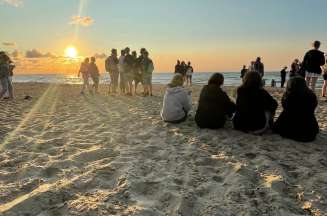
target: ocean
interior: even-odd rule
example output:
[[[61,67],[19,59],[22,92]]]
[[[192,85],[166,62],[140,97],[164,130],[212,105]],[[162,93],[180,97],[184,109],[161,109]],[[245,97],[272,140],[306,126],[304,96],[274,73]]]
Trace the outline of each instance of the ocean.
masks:
[[[42,74],[44,75],[36,74],[30,75],[16,75],[13,77],[13,81],[19,83],[29,82],[44,83],[67,84],[81,84],[82,80],[76,76],[60,74]],[[237,86],[241,84],[240,73],[238,72],[223,72],[225,79],[224,86]],[[153,73],[153,84],[168,84],[172,77],[174,73]],[[209,78],[213,73],[205,72],[200,72],[198,73],[194,73],[193,78],[193,84],[203,85],[206,84]],[[280,85],[280,72],[267,72],[264,77],[266,85],[270,85],[271,81],[273,80],[277,81],[277,85]],[[104,84],[109,83],[110,81],[109,75],[106,73],[101,76],[101,83]],[[316,86],[321,87],[323,82],[322,77]]]

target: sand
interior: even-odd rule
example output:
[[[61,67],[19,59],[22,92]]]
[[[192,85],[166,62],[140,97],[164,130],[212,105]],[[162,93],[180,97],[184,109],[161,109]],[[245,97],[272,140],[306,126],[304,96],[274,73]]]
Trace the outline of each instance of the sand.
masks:
[[[15,215],[33,216],[64,215],[143,215],[147,216],[174,215],[190,216],[196,215],[233,216],[269,215],[274,216],[317,215],[327,215],[327,102],[320,100],[317,114],[322,131],[315,142],[305,144],[282,138],[273,134],[255,136],[232,130],[230,122],[223,130],[201,130],[196,127],[194,117],[200,86],[193,87],[194,106],[191,116],[186,122],[179,125],[172,125],[162,122],[159,115],[164,91],[164,86],[155,86],[155,97],[147,98],[140,97],[106,96],[104,87],[100,96],[79,96],[79,86],[66,85],[28,84],[15,84],[17,98],[13,101],[0,103],[0,215],[10,216]],[[282,90],[269,90],[280,100]],[[33,96],[32,100],[23,100],[25,95]],[[230,95],[234,95],[232,88],[226,88]]]

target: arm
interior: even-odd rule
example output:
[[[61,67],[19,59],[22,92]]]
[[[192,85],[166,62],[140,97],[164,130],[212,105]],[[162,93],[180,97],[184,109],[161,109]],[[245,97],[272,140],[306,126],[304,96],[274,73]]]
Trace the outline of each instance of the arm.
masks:
[[[228,116],[231,116],[235,113],[236,109],[236,104],[232,101],[231,100],[228,95],[224,92],[224,96],[227,103],[227,108],[226,106],[227,110],[226,111]]]
[[[184,110],[188,113],[192,108],[192,102],[191,93],[188,93],[186,89],[185,91],[185,95],[183,97],[182,103]]]
[[[277,101],[266,91],[264,89],[265,105],[266,109],[272,113],[275,113],[276,109],[277,109],[278,105]]]

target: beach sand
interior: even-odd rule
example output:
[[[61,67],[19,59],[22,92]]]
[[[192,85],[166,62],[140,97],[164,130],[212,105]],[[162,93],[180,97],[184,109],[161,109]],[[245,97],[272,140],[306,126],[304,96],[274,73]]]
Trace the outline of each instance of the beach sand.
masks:
[[[28,84],[15,84],[17,98],[13,101],[0,101],[0,215],[50,216],[55,215],[143,215],[147,216],[170,215],[259,216],[263,215],[280,216],[311,215],[327,215],[327,102],[320,100],[317,115],[322,131],[315,142],[305,144],[282,138],[277,135],[269,134],[262,136],[255,136],[232,130],[230,122],[223,130],[201,130],[196,127],[194,115],[201,86],[193,86],[194,107],[190,117],[186,122],[179,125],[167,124],[161,121],[160,112],[165,86],[155,86],[155,97],[144,97],[107,96],[102,85],[101,95],[96,97],[79,95],[79,86],[67,85]],[[282,90],[271,90],[279,101],[281,97]],[[226,88],[230,95],[234,95],[234,88]],[[23,100],[25,95],[33,96],[32,100]]]

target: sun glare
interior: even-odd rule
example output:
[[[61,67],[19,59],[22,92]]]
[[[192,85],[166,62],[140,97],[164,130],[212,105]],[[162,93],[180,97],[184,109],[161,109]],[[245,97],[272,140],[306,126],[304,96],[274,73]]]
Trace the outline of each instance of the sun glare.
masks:
[[[65,52],[65,56],[69,58],[76,58],[77,56],[77,51],[75,47],[71,46],[70,46],[66,48]]]

